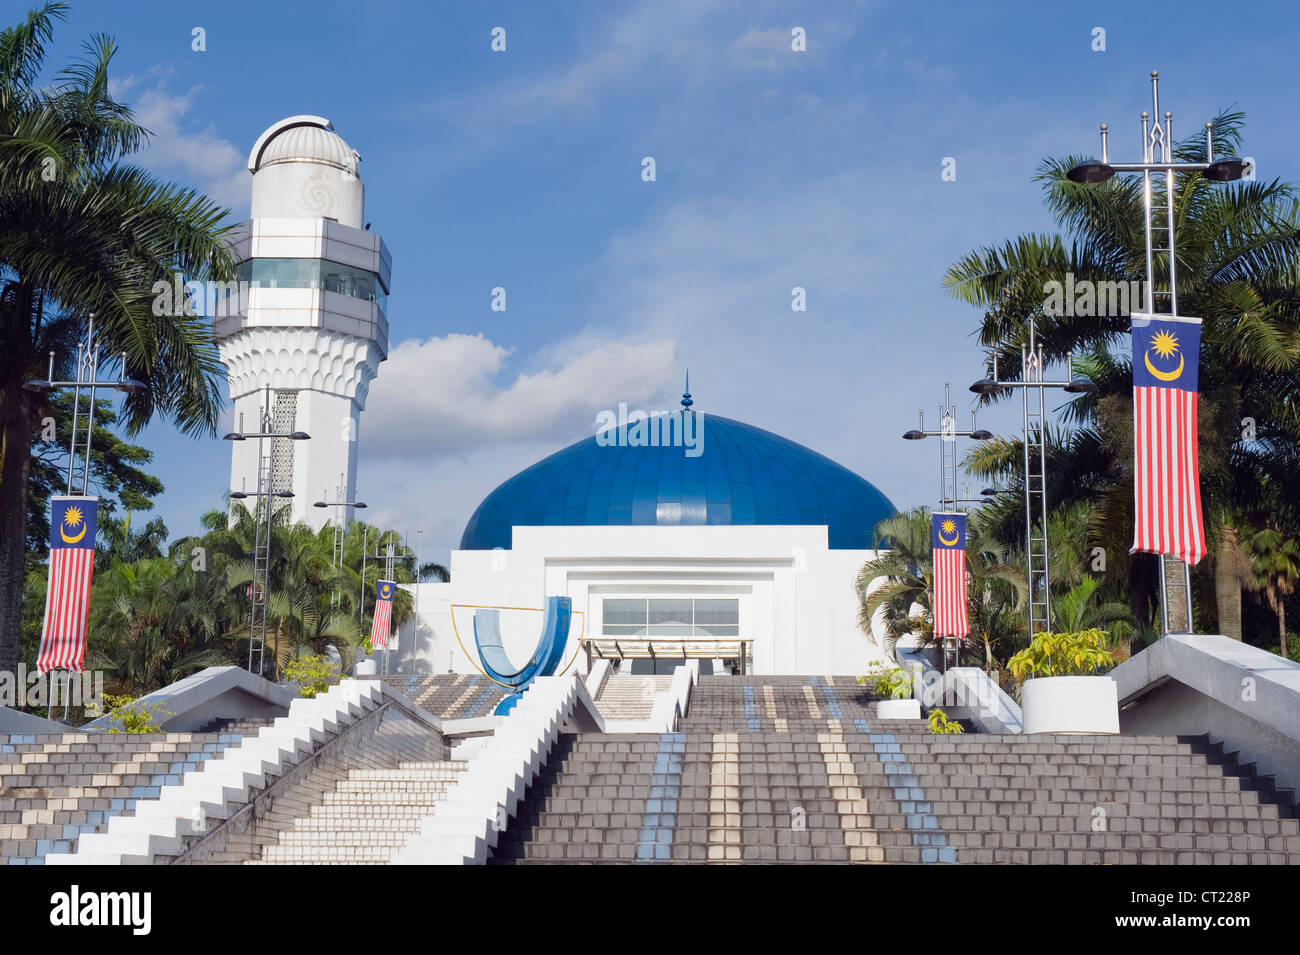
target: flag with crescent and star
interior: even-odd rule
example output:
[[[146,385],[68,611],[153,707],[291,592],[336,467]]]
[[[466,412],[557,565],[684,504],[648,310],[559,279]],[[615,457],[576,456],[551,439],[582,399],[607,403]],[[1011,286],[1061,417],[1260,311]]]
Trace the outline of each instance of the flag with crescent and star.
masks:
[[[389,649],[390,635],[392,602],[396,587],[393,581],[381,580],[377,583],[375,607],[372,620],[371,643],[372,649]]]
[[[37,663],[38,673],[56,669],[84,671],[89,596],[94,563],[98,499],[94,497],[56,496],[51,498],[50,566],[44,622]]]
[[[1198,455],[1198,367],[1201,324],[1200,319],[1133,315],[1132,328],[1135,444],[1135,534],[1131,552],[1175,555],[1192,566],[1207,554],[1201,503]]]
[[[967,579],[965,563],[967,514],[936,512],[932,514],[933,596],[934,636],[939,637],[955,636],[964,639],[969,633],[967,610]]]

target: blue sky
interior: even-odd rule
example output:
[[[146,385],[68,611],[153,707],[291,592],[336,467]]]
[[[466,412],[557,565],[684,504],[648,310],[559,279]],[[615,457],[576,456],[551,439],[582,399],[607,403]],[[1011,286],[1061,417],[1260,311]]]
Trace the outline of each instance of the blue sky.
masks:
[[[50,63],[62,63],[91,32],[110,32],[119,43],[115,88],[156,136],[137,162],[248,213],[247,151],[264,128],[288,114],[323,114],[362,156],[368,218],[394,253],[390,349],[362,417],[359,495],[371,504],[367,519],[423,535],[425,558],[445,559],[479,500],[498,483],[545,454],[592,433],[596,412],[623,402],[649,410],[674,406],[688,366],[697,408],[744,420],[800,441],[863,474],[902,508],[935,498],[937,447],[900,441],[921,406],[931,415],[950,379],[961,410],[981,369],[973,309],[949,299],[939,284],[946,267],[977,246],[1052,227],[1032,177],[1043,156],[1095,152],[1098,122],[1110,123],[1113,156],[1137,155],[1139,111],[1149,107],[1148,71],[1160,69],[1163,105],[1184,137],[1225,106],[1247,112],[1246,147],[1263,178],[1298,179],[1293,66],[1300,21],[1294,4],[1146,4],[802,3],[653,0],[644,3],[216,2],[82,2],[60,28]],[[229,479],[229,445],[187,438],[160,422],[141,435],[167,488],[156,509],[175,535],[196,530],[198,513],[219,505]],[[999,409],[980,423],[1009,433],[1020,415]],[[790,311],[792,287],[807,289],[807,312]],[[492,28],[506,28],[507,52],[490,51]],[[494,286],[507,289],[507,312],[489,309]],[[642,157],[655,157],[658,181],[642,182]],[[807,52],[791,51],[792,28],[805,28]],[[191,51],[192,28],[205,28],[207,51]],[[1106,52],[1091,50],[1093,27],[1106,29]],[[956,159],[956,181],[941,180],[944,157]]]

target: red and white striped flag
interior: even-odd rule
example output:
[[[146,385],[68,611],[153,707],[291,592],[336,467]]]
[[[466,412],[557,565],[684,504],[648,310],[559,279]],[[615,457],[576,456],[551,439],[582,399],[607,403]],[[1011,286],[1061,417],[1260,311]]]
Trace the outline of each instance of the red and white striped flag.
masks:
[[[371,637],[371,649],[388,649],[390,642],[391,617],[392,601],[395,590],[395,583],[391,581],[381,580],[377,583],[376,601],[373,614]]]
[[[97,523],[97,498],[57,496],[51,499],[50,566],[44,622],[37,663],[38,674],[54,669],[84,671],[89,599],[94,564]]]
[[[967,515],[959,513],[934,512],[932,516],[933,583],[932,605],[934,620],[934,634],[936,638],[951,636],[966,638],[969,633],[967,610],[967,577],[965,563],[965,551]]]
[[[1135,442],[1135,534],[1131,552],[1175,555],[1192,566],[1207,554],[1200,495],[1197,416],[1200,319],[1133,315],[1132,328]]]

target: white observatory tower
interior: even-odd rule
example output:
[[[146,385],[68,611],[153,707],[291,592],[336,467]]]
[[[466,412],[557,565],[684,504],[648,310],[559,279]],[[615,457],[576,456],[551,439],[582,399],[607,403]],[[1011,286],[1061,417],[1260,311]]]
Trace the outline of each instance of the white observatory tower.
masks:
[[[236,432],[258,432],[268,386],[275,433],[308,432],[310,441],[274,440],[271,464],[272,492],[292,491],[291,519],[320,528],[336,510],[312,508],[313,501],[332,498],[343,474],[343,500],[354,500],[360,415],[379,363],[386,358],[388,341],[387,300],[392,257],[379,235],[364,229],[364,186],[357,173],[360,157],[321,116],[298,115],[276,122],[257,139],[247,163],[252,177],[251,219],[237,228],[232,246],[239,261],[239,307],[219,307],[213,330],[228,374]],[[257,441],[232,441],[231,489],[257,491]]]

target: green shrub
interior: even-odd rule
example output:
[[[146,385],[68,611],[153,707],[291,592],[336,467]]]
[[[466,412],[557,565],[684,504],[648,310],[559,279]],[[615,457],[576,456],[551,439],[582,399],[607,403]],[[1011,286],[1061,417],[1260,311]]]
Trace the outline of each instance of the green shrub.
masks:
[[[870,671],[865,676],[858,678],[858,685],[870,685],[874,694],[888,699],[904,699],[910,697],[912,693],[912,681],[910,677],[901,667],[880,667]]]
[[[931,733],[940,735],[959,734],[963,733],[964,729],[960,723],[950,719],[942,709],[935,708],[929,713],[928,724]]]
[[[313,698],[339,680],[340,668],[325,656],[318,654],[298,658],[290,661],[283,671],[283,679],[287,682],[298,683],[302,697]]]
[[[118,695],[104,694],[104,705],[109,708],[110,723],[108,734],[141,734],[162,732],[161,723],[174,714],[168,710],[161,701],[149,704],[139,703],[136,698],[129,695]]]
[[[1074,633],[1061,633],[1041,632],[1036,635],[1030,645],[1008,661],[1008,668],[1018,682],[1037,677],[1081,675],[1095,675],[1115,665],[1115,660],[1106,645],[1107,634],[1099,629],[1095,628]]]

